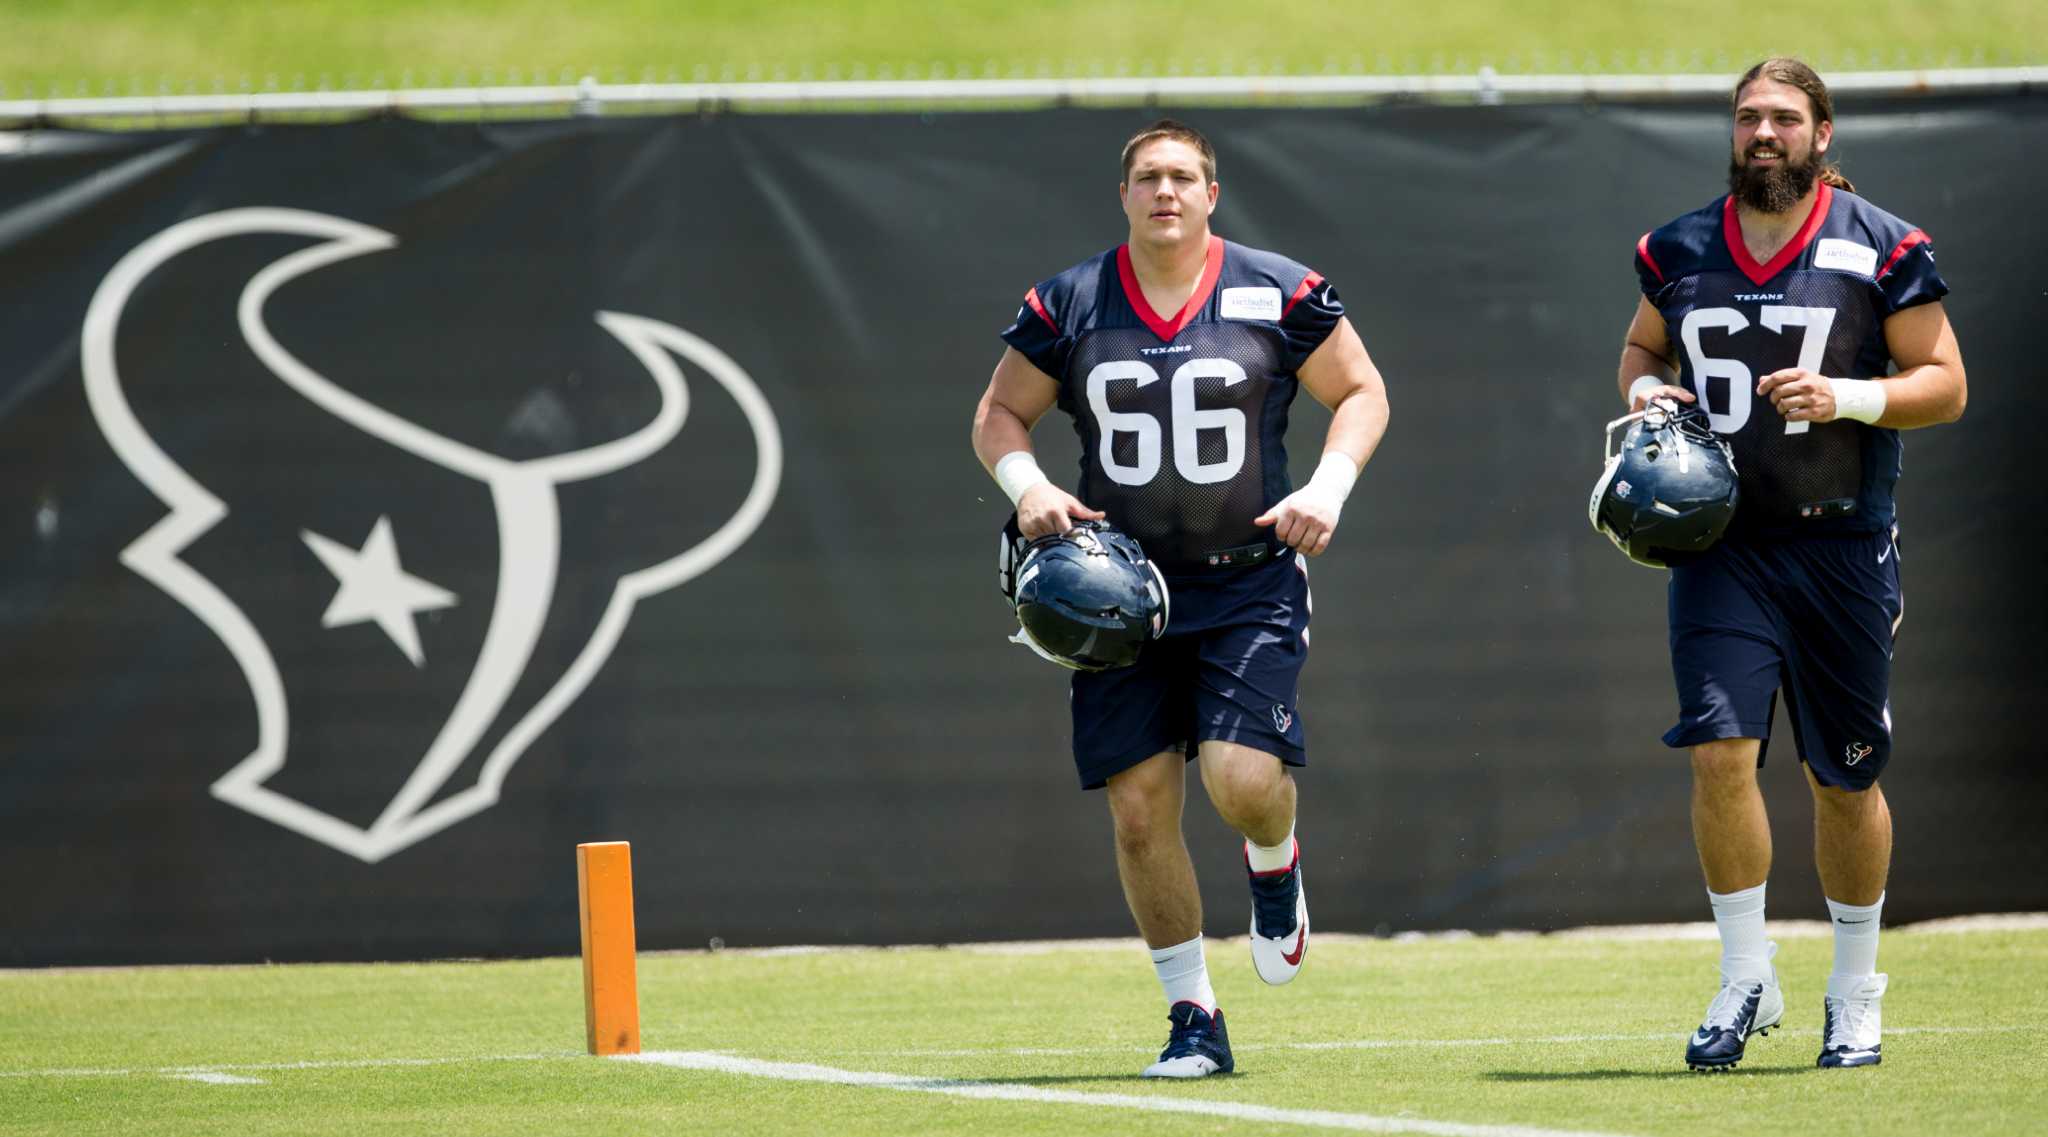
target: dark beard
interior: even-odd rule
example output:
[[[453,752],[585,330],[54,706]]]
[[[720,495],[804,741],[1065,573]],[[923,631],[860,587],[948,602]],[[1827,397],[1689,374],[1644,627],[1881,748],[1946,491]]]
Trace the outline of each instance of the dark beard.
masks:
[[[1782,162],[1773,167],[1756,168],[1740,164],[1731,158],[1729,173],[1729,191],[1743,205],[1755,211],[1774,214],[1788,212],[1812,189],[1822,170],[1822,161],[1819,153],[1810,153],[1806,160],[1798,163]]]

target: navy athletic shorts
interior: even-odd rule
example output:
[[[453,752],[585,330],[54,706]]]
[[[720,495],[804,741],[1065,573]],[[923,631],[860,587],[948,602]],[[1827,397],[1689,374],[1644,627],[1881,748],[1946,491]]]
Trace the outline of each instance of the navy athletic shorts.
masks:
[[[1821,784],[1858,791],[1872,786],[1890,758],[1892,741],[1888,694],[1894,639],[1903,609],[1896,532],[1717,545],[1695,561],[1672,567],[1669,589],[1670,644],[1681,718],[1662,738],[1675,749],[1718,739],[1758,738],[1767,746],[1776,695],[1782,688],[1798,754]]]
[[[1290,767],[1306,765],[1303,728],[1297,705],[1299,675],[1307,654],[1310,599],[1305,560],[1289,549],[1273,559],[1253,567],[1169,578],[1170,604],[1167,634],[1143,648],[1136,663],[1126,668],[1074,675],[1071,692],[1074,755],[1083,790],[1099,788],[1112,776],[1162,752],[1178,748],[1192,760],[1200,742],[1213,739],[1236,743],[1274,754]]]

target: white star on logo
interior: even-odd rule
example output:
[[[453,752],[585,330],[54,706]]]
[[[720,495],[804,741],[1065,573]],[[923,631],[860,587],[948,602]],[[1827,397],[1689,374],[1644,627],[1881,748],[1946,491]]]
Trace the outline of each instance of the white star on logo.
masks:
[[[302,532],[302,539],[336,577],[340,586],[322,617],[322,627],[333,628],[374,619],[417,669],[423,665],[423,654],[413,616],[416,612],[449,607],[458,603],[456,595],[401,570],[388,516],[381,515],[359,551],[308,530]]]

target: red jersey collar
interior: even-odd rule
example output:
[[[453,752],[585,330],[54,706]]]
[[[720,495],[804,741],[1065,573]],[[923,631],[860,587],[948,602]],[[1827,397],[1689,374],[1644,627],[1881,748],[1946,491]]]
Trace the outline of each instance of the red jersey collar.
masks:
[[[1156,314],[1145,297],[1135,273],[1128,244],[1120,245],[1117,251],[1117,264],[1120,281],[1127,300],[1142,322],[1162,341],[1171,341],[1202,309],[1213,292],[1220,278],[1224,252],[1224,239],[1211,234],[1204,271],[1195,289],[1181,310],[1170,319]]]
[[[1765,264],[1758,264],[1749,253],[1743,241],[1735,197],[1731,193],[1724,201],[1722,225],[1725,242],[1737,268],[1756,285],[1764,284],[1788,267],[1811,243],[1829,212],[1834,191],[1831,186],[1823,182],[1807,217],[1797,233]]]

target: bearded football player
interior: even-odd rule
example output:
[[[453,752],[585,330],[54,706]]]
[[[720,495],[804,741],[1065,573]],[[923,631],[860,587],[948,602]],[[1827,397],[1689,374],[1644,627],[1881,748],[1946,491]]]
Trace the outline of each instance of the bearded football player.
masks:
[[[1382,381],[1330,284],[1300,263],[1215,237],[1208,223],[1220,197],[1213,148],[1198,131],[1164,119],[1136,134],[1123,148],[1120,190],[1128,240],[1029,289],[974,419],[973,449],[1014,504],[1021,538],[1040,542],[1106,519],[1120,535],[1078,537],[1076,558],[1115,548],[1126,534],[1163,576],[1171,614],[1129,664],[1076,672],[1070,690],[1073,751],[1082,788],[1106,790],[1120,880],[1169,1005],[1170,1040],[1147,1077],[1197,1077],[1232,1071],[1234,1063],[1203,952],[1201,900],[1181,828],[1186,762],[1194,761],[1217,813],[1242,835],[1252,901],[1251,946],[1255,970],[1269,985],[1289,982],[1304,962],[1309,930],[1290,770],[1307,762],[1296,684],[1308,649],[1309,600],[1305,559],[1328,548],[1349,489],[1377,445],[1389,417]],[[1283,442],[1290,403],[1301,387],[1333,411],[1319,466],[1305,486],[1291,488]],[[1055,404],[1071,416],[1083,446],[1078,496],[1059,487],[1035,463],[1029,431]],[[1150,616],[1140,574],[1128,575],[1133,615]]]
[[[1816,864],[1833,922],[1834,958],[1821,1003],[1821,1068],[1860,1067],[1881,1061],[1881,1002],[1888,976],[1877,972],[1878,935],[1891,853],[1891,814],[1879,780],[1893,754],[1889,690],[1893,644],[1903,610],[1894,486],[1901,473],[1901,431],[1956,421],[1966,404],[1966,377],[1927,233],[1864,200],[1828,157],[1836,138],[1832,101],[1822,78],[1797,59],[1770,58],[1747,71],[1733,90],[1729,194],[1640,238],[1634,256],[1642,292],[1619,364],[1619,389],[1635,411],[1658,399],[1697,406],[1732,450],[1740,501],[1721,540],[1698,555],[1672,559],[1668,596],[1669,641],[1680,709],[1664,743],[1691,753],[1693,832],[1721,942],[1720,985],[1684,1055],[1694,1070],[1729,1070],[1744,1057],[1747,1041],[1783,1021],[1785,1007],[1763,921],[1772,844],[1758,780],[1779,695],[1814,802]]]

